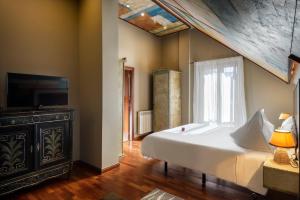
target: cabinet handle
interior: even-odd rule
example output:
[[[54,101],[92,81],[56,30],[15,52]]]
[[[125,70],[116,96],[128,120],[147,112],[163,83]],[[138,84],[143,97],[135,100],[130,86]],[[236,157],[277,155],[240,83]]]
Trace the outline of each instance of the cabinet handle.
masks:
[[[38,142],[36,147],[37,149],[38,152],[40,149],[40,144]]]
[[[33,153],[33,146],[31,144],[30,148],[30,152]]]

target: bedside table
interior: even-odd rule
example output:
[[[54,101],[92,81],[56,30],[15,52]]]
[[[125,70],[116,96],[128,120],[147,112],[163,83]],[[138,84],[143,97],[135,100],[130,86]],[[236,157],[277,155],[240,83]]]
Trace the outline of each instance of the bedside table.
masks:
[[[263,183],[264,187],[274,190],[286,193],[299,195],[299,168],[293,168],[292,166],[288,165],[282,165],[278,164],[271,159],[269,159],[264,163],[263,168]]]

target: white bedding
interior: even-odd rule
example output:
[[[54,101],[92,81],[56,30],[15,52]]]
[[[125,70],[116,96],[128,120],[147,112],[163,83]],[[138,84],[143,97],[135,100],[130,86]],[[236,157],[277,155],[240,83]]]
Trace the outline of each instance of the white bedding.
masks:
[[[154,133],[144,138],[141,149],[144,156],[162,160],[188,168],[201,171],[202,172],[237,184],[246,187],[251,190],[260,194],[265,194],[267,190],[263,186],[262,166],[267,157],[272,155],[270,153],[254,151],[243,148],[236,144],[230,135],[235,129],[228,127],[219,127],[215,125],[195,124],[189,124],[183,126]],[[181,131],[182,127],[186,128],[184,132]]]

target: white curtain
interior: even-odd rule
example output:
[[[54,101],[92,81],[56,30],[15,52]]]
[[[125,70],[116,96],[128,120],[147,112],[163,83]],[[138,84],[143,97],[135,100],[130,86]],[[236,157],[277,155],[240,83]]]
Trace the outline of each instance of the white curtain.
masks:
[[[222,125],[228,125],[238,127],[242,125],[246,122],[246,110],[245,101],[244,82],[243,57],[232,57],[223,59],[195,62],[194,67],[194,84],[193,107],[193,119],[194,123],[212,122]]]

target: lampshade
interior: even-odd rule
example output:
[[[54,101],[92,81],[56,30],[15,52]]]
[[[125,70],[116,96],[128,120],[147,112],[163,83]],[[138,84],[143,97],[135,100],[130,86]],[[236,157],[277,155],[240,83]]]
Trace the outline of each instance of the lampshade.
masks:
[[[288,148],[292,148],[296,146],[294,135],[290,131],[280,130],[275,130],[273,133],[269,142],[272,145],[278,147]]]
[[[287,113],[281,113],[279,117],[279,120],[283,120],[287,119],[290,115]]]

